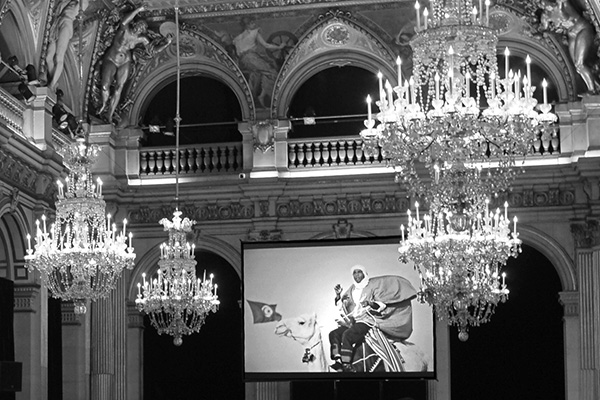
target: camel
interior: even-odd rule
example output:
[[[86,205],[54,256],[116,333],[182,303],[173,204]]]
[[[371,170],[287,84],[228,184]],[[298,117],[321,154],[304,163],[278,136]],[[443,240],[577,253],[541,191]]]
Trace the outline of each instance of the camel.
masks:
[[[317,322],[316,312],[311,314],[303,314],[297,317],[284,319],[278,322],[275,328],[275,335],[289,337],[302,345],[304,349],[303,360],[307,365],[310,372],[329,372],[333,370],[329,367],[326,354],[321,337],[321,332]],[[381,372],[385,371],[396,372],[404,371],[411,372],[424,372],[428,370],[429,364],[428,358],[418,346],[406,340],[391,343],[388,339],[384,339],[394,347],[399,356],[401,365],[395,366],[389,364],[381,358],[373,348],[366,343],[364,343],[356,349],[353,361],[353,365],[357,372]],[[373,328],[366,342],[377,341],[377,336],[382,336],[378,328]]]
[[[326,357],[320,331],[318,327],[316,313],[311,314],[304,314],[294,318],[285,319],[278,322],[275,328],[275,335],[289,337],[301,344],[304,349],[304,352],[302,360],[307,364],[309,372],[327,372],[329,368]]]

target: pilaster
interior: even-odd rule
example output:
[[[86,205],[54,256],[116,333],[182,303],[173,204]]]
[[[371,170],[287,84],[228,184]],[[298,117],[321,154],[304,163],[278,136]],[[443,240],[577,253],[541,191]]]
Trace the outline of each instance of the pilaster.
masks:
[[[36,284],[19,285],[16,281],[14,292],[14,299],[15,303],[14,314],[14,331],[20,333],[15,338],[15,361],[22,362],[22,391],[17,393],[16,400],[36,399],[47,400],[48,384],[48,307],[47,303],[48,293],[46,289]]]
[[[566,399],[572,400],[579,399],[579,382],[580,378],[579,374],[580,358],[580,334],[579,291],[564,291],[559,293],[559,301],[563,308],[564,355],[565,389]]]
[[[24,111],[23,132],[26,137],[31,139],[40,150],[52,149],[52,134],[53,130],[52,125],[52,109],[56,102],[56,96],[48,87],[37,87],[29,86],[29,89],[33,91],[35,98],[32,102],[29,108]]]
[[[90,355],[90,318],[89,313],[82,315],[78,315],[74,313],[74,306],[72,302],[62,302],[61,306],[62,316],[62,340],[63,344],[62,348],[63,366],[63,400],[72,400],[89,399]]]
[[[577,245],[576,254],[578,276],[580,323],[580,368],[579,385],[580,391],[578,399],[583,400],[594,400],[600,398],[600,315],[598,311],[600,307],[600,259],[599,226],[598,221],[590,220],[581,223],[572,224],[571,229]]]
[[[143,386],[143,346],[144,318],[143,314],[138,311],[134,302],[128,301],[127,306],[127,319],[128,323],[127,328],[127,378],[128,383],[127,388],[127,400],[142,400]]]

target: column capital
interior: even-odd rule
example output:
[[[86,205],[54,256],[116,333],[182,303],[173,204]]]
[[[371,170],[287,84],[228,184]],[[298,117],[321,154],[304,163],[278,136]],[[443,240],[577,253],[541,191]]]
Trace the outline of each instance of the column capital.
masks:
[[[28,284],[24,285],[14,285],[14,312],[29,312],[34,313],[38,311],[36,304],[35,299],[40,293],[42,289],[40,285],[36,284]]]
[[[600,224],[598,220],[594,219],[588,219],[588,220],[579,222],[575,222],[571,223],[571,232],[575,241],[577,248],[591,248],[596,246],[600,244]]]
[[[127,328],[135,328],[144,329],[144,315],[139,311],[138,311],[136,306],[134,302],[128,301],[127,304]]]
[[[565,317],[575,316],[579,315],[579,291],[560,291],[559,294],[559,302],[563,307]]]

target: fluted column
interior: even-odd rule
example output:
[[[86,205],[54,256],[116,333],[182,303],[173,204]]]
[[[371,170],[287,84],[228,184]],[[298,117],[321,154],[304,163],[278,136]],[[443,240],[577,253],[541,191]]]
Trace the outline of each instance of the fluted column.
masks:
[[[579,293],[580,327],[580,376],[579,383],[580,391],[579,400],[596,400],[600,398],[600,315],[598,311],[600,307],[600,226],[598,221],[589,220],[582,223],[572,224],[571,229],[577,245],[576,256],[577,262]]]
[[[289,382],[253,382],[246,384],[246,400],[286,400],[290,399]]]
[[[436,354],[436,364],[435,364],[437,380],[427,380],[427,400],[450,400],[451,390],[450,382],[451,376],[450,351],[450,332],[449,327],[446,321],[442,321],[436,320],[435,326]]]
[[[116,289],[111,292],[108,298],[96,302],[92,305],[91,366],[91,400],[127,400],[127,311],[125,297],[125,279],[121,278],[117,283]]]
[[[114,350],[116,334],[113,333],[115,328],[114,319],[112,315],[112,294],[109,298],[96,301],[91,306],[91,395],[91,400],[112,400],[113,396],[115,380],[115,355]]]

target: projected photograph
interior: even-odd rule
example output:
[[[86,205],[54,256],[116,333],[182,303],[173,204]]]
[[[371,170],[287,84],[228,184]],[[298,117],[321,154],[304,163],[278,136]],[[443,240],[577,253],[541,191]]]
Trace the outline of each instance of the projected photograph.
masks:
[[[243,242],[243,281],[244,371],[246,380],[377,378],[435,378],[434,320],[431,308],[416,299],[420,279],[412,264],[398,262],[398,238],[391,238],[274,242]]]

